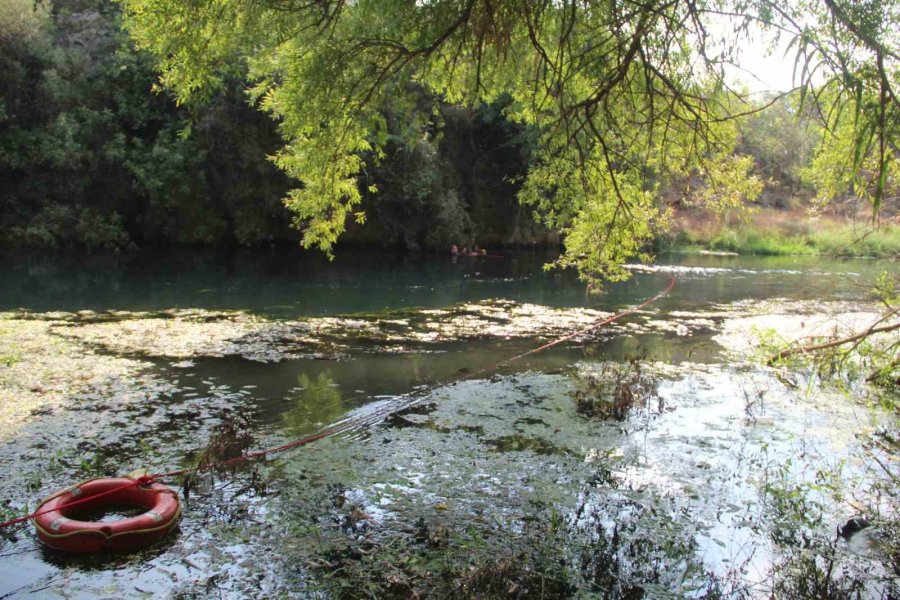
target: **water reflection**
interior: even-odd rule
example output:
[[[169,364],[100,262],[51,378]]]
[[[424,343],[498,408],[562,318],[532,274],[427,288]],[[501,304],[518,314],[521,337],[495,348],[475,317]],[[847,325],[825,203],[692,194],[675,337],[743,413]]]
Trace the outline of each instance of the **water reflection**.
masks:
[[[287,435],[297,437],[337,420],[345,414],[346,410],[339,387],[328,372],[320,372],[312,378],[305,373],[297,374],[297,384],[293,397],[289,397],[290,407],[282,413],[282,422],[284,431]]]

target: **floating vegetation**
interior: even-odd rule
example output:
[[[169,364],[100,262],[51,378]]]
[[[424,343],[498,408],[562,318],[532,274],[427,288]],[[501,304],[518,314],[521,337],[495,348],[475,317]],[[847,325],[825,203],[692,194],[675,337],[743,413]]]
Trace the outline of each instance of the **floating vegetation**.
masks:
[[[290,590],[346,597],[425,597],[448,594],[458,598],[599,596],[614,598],[675,596],[742,597],[731,592],[746,581],[727,582],[725,572],[732,564],[705,566],[701,540],[715,524],[703,523],[706,498],[695,500],[666,483],[696,476],[729,480],[738,465],[725,460],[721,473],[687,464],[665,465],[672,458],[652,432],[647,464],[633,463],[628,454],[629,438],[592,420],[576,419],[563,391],[566,376],[521,375],[477,384],[468,382],[436,390],[430,420],[445,424],[443,428],[400,426],[374,430],[368,438],[347,443],[333,439],[291,466],[284,491],[290,529],[281,542],[285,555],[280,567]],[[591,442],[610,449],[587,462],[583,449]],[[681,443],[703,453],[703,442],[686,438]],[[728,549],[740,553],[743,539]],[[509,433],[511,423],[524,433]],[[669,478],[652,471],[660,467]]]
[[[138,313],[128,317],[118,312],[115,319],[68,320],[55,327],[55,332],[64,337],[101,347],[110,352],[156,356],[184,359],[203,356],[217,357],[235,355],[240,355],[252,360],[279,360],[283,356],[271,354],[267,345],[242,340],[252,333],[258,333],[268,322],[243,313],[187,310],[150,315]]]
[[[86,348],[81,344],[51,334],[52,321],[11,318],[8,314],[0,314],[0,357],[5,357],[0,363],[0,441],[14,435],[23,423],[50,413],[83,393],[106,395],[117,389],[127,387],[132,379],[150,365],[143,361],[106,355]]]
[[[170,471],[274,446],[346,418],[359,424],[341,434],[235,471],[188,478],[182,534],[139,556],[98,558],[91,564],[39,553],[23,528],[0,542],[0,595],[21,590],[123,597],[154,592],[176,596],[459,597],[776,597],[861,591],[861,597],[896,596],[898,488],[890,477],[897,456],[897,425],[833,392],[784,387],[775,372],[756,363],[728,335],[748,341],[767,321],[787,333],[791,322],[802,336],[824,314],[868,314],[849,303],[763,302],[701,305],[663,315],[647,310],[575,342],[553,363],[529,362],[526,372],[501,371],[484,380],[477,370],[505,350],[527,348],[587,324],[609,313],[496,301],[462,304],[439,310],[404,310],[292,321],[272,321],[237,312],[195,311],[9,314],[0,323],[0,376],[30,377],[45,362],[70,378],[68,388],[53,389],[59,400],[35,406],[0,445],[0,515],[23,514],[33,500],[83,477],[124,473],[142,466],[149,472]],[[836,538],[837,527],[864,511],[871,526],[847,537]],[[648,343],[655,360],[610,361]],[[0,406],[13,408],[23,384],[7,377],[0,391],[18,390]],[[724,364],[712,334],[719,334],[737,360]],[[434,377],[436,364],[452,375],[468,365],[470,377]],[[386,384],[385,366],[404,373],[399,384]],[[358,358],[333,364],[287,358]],[[83,386],[75,367],[89,376]],[[683,348],[677,359],[665,352]]]
[[[273,321],[234,311],[175,310],[153,313],[125,313],[56,314],[53,319],[28,315],[29,319],[49,323],[50,331],[62,337],[121,354],[181,359],[174,366],[189,367],[193,358],[237,356],[257,362],[278,362],[290,359],[346,359],[354,353],[404,354],[425,352],[436,345],[467,340],[551,339],[586,328],[600,320],[609,317],[611,313],[582,308],[557,308],[499,300],[465,303],[445,309],[396,310],[341,317],[312,318],[298,321]],[[692,314],[676,321],[654,318],[655,313],[644,311],[572,341],[576,343],[622,333],[643,334],[667,332],[686,337],[713,328],[719,315]]]
[[[274,362],[294,358],[343,358],[351,351],[390,352],[398,347],[407,352],[435,343],[470,339],[550,337],[584,327],[610,314],[588,309],[558,309],[506,301],[487,301],[457,305],[449,309],[388,311],[341,318],[333,317],[314,318],[301,321],[270,321],[240,313],[198,311],[169,311],[163,315],[137,314],[126,320],[119,311],[114,318],[102,319],[93,314],[84,322],[69,315],[57,329],[59,333],[115,352],[179,358],[206,356],[238,356],[260,362]]]
[[[500,452],[517,452],[528,450],[541,455],[549,455],[560,454],[564,452],[563,450],[547,440],[542,438],[529,437],[519,434],[515,434],[487,440],[487,444]]]

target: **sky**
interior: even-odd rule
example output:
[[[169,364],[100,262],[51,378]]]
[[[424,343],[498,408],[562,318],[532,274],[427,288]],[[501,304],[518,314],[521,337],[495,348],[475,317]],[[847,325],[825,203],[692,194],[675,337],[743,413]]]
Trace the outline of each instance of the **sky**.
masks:
[[[744,83],[751,91],[759,93],[771,91],[782,92],[790,90],[794,87],[793,83],[794,53],[790,52],[785,56],[787,45],[785,41],[780,42],[774,50],[770,50],[771,38],[760,32],[741,46],[739,61],[740,68],[731,68],[729,76]]]
[[[737,66],[726,67],[726,76],[731,84],[742,83],[752,92],[761,94],[767,92],[784,92],[793,89],[793,74],[795,51],[790,51],[785,55],[790,39],[789,35],[776,42],[775,33],[750,24],[748,30],[743,30],[741,21],[733,17],[708,15],[705,21],[708,34],[707,47],[713,54],[717,51],[727,53],[734,42],[735,36],[739,36],[738,46]]]
[[[741,48],[740,69],[735,68],[731,75],[745,84],[754,92],[765,92],[770,91],[785,92],[793,88],[794,58],[791,53],[784,55],[784,44],[778,49],[770,53],[765,43],[757,41],[751,44],[746,44]]]

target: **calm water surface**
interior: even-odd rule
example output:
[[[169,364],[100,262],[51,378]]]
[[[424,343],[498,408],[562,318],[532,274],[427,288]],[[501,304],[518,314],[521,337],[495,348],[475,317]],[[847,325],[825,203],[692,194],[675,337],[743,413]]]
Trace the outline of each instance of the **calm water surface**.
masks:
[[[60,256],[52,259],[23,255],[5,255],[0,266],[0,310],[25,309],[33,311],[122,310],[158,310],[174,308],[241,309],[274,318],[340,314],[405,307],[441,307],[464,301],[500,298],[560,307],[620,307],[649,296],[666,283],[656,276],[639,274],[633,281],[610,286],[607,295],[590,297],[572,272],[545,271],[540,267],[553,259],[553,255],[530,253],[507,253],[498,258],[462,258],[454,262],[448,257],[429,254],[405,255],[342,251],[330,262],[318,254],[291,248],[271,251],[142,253],[132,257],[99,256],[89,257]],[[682,281],[666,304],[680,307],[779,297],[799,299],[856,299],[865,297],[876,274],[897,267],[893,262],[866,260],[837,260],[814,257],[728,257],[722,256],[660,256],[657,265],[685,268],[677,273]]]

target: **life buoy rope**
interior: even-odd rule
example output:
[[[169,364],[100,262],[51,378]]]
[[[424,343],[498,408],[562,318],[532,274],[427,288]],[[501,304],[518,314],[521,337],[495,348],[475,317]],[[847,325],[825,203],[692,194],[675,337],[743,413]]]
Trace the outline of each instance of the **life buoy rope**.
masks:
[[[594,323],[584,328],[556,339],[548,343],[515,356],[500,362],[492,366],[477,372],[479,374],[484,371],[491,371],[526,357],[543,351],[570,340],[587,334],[605,325],[607,325],[625,316],[632,314],[636,312],[669,294],[676,284],[676,280],[674,276],[670,274],[665,274],[670,280],[666,287],[655,295],[637,305],[622,311],[616,313],[611,316]]]

